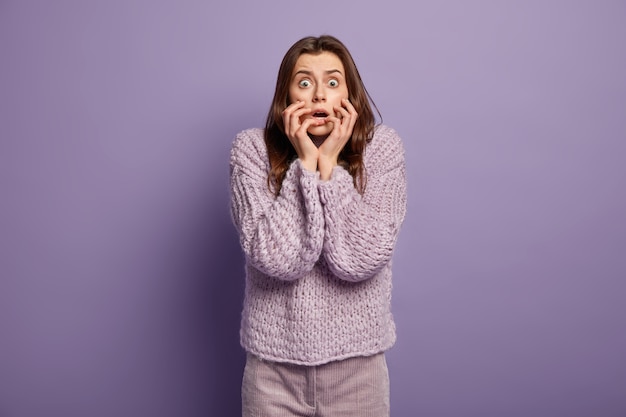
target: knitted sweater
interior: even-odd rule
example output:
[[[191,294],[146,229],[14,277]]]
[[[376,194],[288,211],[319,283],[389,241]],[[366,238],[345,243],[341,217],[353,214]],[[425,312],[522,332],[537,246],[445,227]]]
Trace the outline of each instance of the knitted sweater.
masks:
[[[364,194],[359,194],[349,173],[341,165],[334,168],[328,181],[321,180],[319,174],[303,168],[298,159],[292,162],[286,174],[279,195],[275,196],[268,188],[269,163],[262,129],[251,129],[239,133],[233,143],[230,161],[231,187],[231,213],[246,258],[246,287],[240,334],[243,349],[263,359],[307,365],[316,365],[351,357],[372,355],[386,350],[394,344],[396,337],[394,323],[390,308],[391,295],[392,253],[406,209],[406,181],[403,146],[394,129],[381,125],[376,128],[373,139],[366,147],[364,158],[367,180]]]

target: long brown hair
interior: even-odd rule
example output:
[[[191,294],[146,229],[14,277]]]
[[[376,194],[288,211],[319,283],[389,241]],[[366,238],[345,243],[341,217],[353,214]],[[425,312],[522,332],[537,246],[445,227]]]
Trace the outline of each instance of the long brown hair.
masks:
[[[341,61],[345,70],[349,99],[358,114],[357,120],[350,139],[342,150],[339,156],[339,163],[346,168],[353,178],[355,186],[360,193],[364,192],[366,181],[365,169],[363,162],[363,153],[367,144],[372,138],[375,125],[375,118],[372,107],[380,114],[365,87],[352,57],[345,45],[335,37],[328,35],[317,37],[304,37],[291,46],[285,55],[279,69],[274,97],[267,118],[264,134],[270,165],[270,171],[268,177],[268,185],[277,196],[280,191],[285,175],[291,163],[298,155],[285,134],[282,113],[289,104],[289,88],[292,77],[293,70],[300,55],[305,54],[317,55],[323,52],[330,52],[336,55]]]

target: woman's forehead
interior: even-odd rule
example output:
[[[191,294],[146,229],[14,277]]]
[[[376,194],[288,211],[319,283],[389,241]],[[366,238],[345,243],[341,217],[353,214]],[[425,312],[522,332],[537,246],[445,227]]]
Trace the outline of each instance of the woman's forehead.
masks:
[[[336,54],[326,51],[324,51],[318,54],[314,54],[304,53],[299,56],[294,67],[294,73],[295,73],[301,70],[324,71],[339,70],[343,75],[344,71],[344,67],[342,62]]]

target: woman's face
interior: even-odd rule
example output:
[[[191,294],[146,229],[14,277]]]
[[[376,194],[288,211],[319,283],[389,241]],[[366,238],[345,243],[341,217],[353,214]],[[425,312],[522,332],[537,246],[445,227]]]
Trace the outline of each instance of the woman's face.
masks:
[[[318,118],[323,119],[329,115],[342,116],[332,108],[342,106],[341,100],[349,98],[344,67],[338,56],[333,53],[325,51],[319,54],[302,54],[298,59],[294,68],[289,88],[289,104],[298,101],[303,101],[306,108],[311,108],[311,112],[301,117],[301,122],[308,118]],[[314,136],[328,136],[334,127],[331,121],[318,126],[312,126],[308,129],[308,133]]]

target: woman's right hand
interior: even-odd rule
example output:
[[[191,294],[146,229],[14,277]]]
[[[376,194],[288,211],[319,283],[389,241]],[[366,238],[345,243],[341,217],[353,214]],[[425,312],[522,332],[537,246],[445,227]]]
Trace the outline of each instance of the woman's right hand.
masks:
[[[283,121],[285,132],[296,152],[304,168],[314,172],[317,170],[317,166],[319,153],[318,149],[308,135],[307,130],[312,124],[319,123],[316,119],[309,118],[301,122],[301,117],[311,112],[311,108],[304,108],[305,103],[301,101],[297,101],[287,107],[282,113]]]

